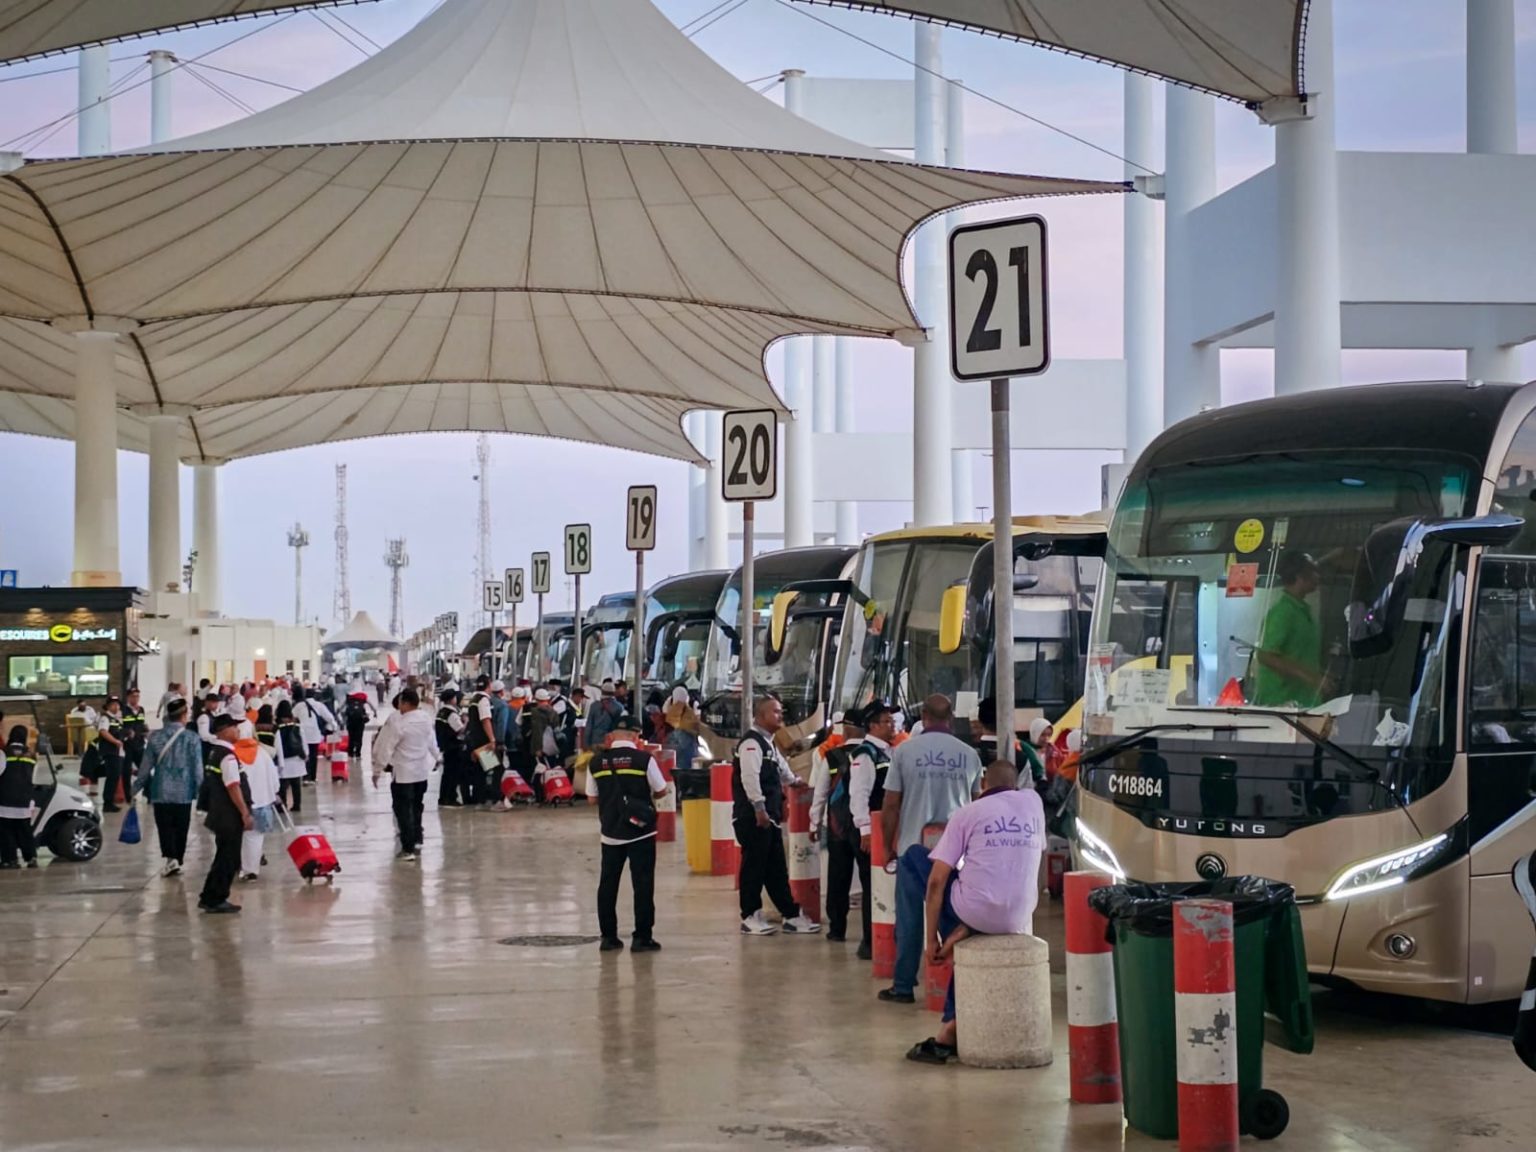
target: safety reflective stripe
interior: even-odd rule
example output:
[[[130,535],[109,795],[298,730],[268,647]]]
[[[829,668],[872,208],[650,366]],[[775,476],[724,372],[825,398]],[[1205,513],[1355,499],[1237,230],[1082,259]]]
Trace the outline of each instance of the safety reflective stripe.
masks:
[[[589,775],[595,778],[600,778],[610,776],[614,774],[613,770],[590,770]]]
[[[619,775],[644,776],[648,775],[647,770],[641,769],[621,769],[612,770],[614,773]]]

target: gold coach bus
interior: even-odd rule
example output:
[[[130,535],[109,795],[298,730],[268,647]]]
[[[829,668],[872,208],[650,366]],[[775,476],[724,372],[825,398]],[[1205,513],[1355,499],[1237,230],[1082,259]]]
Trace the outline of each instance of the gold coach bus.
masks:
[[[1075,843],[1082,864],[1151,883],[1256,873],[1296,887],[1313,976],[1373,990],[1451,1001],[1484,1002],[1520,995],[1531,951],[1531,924],[1509,878],[1513,863],[1536,843],[1536,387],[1436,383],[1354,387],[1234,406],[1188,419],[1160,435],[1135,464],[1115,509],[1088,655]]]

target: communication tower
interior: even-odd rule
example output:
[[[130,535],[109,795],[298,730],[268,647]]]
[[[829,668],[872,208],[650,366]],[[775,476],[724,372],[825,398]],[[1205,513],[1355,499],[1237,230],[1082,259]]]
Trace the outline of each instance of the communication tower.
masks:
[[[488,434],[480,433],[476,445],[477,472],[475,478],[479,487],[475,583],[471,602],[475,605],[477,628],[489,625],[489,617],[481,608],[483,587],[491,578],[491,526],[489,465],[490,461],[490,443]]]
[[[391,572],[391,589],[390,636],[400,638],[403,634],[403,570],[409,563],[409,558],[406,552],[404,538],[387,540],[384,562]]]
[[[310,544],[310,536],[297,521],[289,531],[287,538],[289,546],[295,550],[295,605],[294,620],[296,626],[302,624],[302,550]]]
[[[333,614],[339,627],[345,627],[352,618],[349,583],[348,537],[346,507],[347,501],[346,486],[347,464],[336,464],[335,541],[335,561]]]

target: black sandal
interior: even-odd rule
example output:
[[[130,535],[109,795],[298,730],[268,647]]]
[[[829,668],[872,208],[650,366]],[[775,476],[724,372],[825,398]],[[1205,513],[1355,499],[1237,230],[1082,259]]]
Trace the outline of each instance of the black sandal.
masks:
[[[947,1064],[956,1054],[955,1047],[940,1043],[933,1036],[911,1047],[906,1056],[909,1061],[940,1065]]]

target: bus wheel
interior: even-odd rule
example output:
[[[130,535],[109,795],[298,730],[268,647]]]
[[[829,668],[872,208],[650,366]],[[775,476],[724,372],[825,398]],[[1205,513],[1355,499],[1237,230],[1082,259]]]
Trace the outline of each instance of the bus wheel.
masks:
[[[1289,1123],[1289,1107],[1283,1096],[1273,1090],[1259,1089],[1249,1101],[1245,1110],[1243,1129],[1260,1140],[1273,1140],[1284,1132]]]

